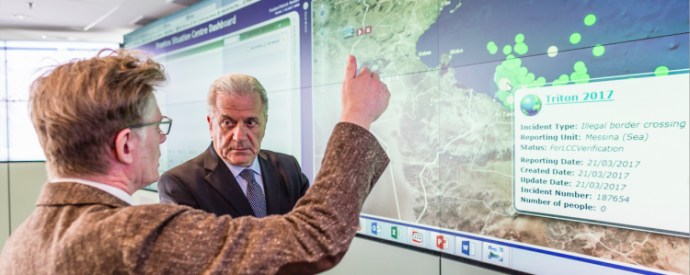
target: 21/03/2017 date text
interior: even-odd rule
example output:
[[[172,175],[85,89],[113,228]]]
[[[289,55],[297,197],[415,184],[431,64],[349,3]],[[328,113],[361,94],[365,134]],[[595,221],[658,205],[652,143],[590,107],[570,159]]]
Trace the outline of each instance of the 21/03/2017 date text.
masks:
[[[637,168],[641,163],[641,161],[623,160],[597,160],[589,159],[587,163],[587,166],[598,167],[621,168]]]
[[[603,183],[597,182],[593,182],[577,181],[575,188],[590,189],[601,190],[618,191],[622,191],[626,189],[627,185],[625,184]]]
[[[621,172],[599,171],[595,171],[579,170],[578,177],[592,178],[609,179],[626,179],[629,177],[630,173],[625,172]]]

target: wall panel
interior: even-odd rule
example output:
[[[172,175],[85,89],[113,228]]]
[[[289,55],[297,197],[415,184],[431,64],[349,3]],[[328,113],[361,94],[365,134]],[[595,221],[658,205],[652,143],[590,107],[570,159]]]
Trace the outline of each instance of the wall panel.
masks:
[[[30,215],[35,208],[35,204],[40,193],[41,189],[47,180],[47,173],[45,167],[45,162],[14,162],[9,164],[9,185],[10,207],[10,223],[12,232],[19,227],[24,220]]]
[[[9,208],[8,175],[8,163],[0,163],[0,248],[3,247],[5,242],[9,236],[10,230]]]
[[[329,275],[349,275],[354,274],[399,275],[406,274],[427,275],[439,275],[439,256],[402,248],[387,244],[362,238],[356,237],[353,241],[347,253],[340,263],[333,269],[323,273]]]

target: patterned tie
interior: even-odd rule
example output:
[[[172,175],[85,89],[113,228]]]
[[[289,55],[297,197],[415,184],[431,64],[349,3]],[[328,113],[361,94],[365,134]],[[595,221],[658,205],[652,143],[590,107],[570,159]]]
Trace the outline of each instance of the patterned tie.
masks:
[[[256,182],[253,171],[250,169],[245,169],[239,174],[247,183],[246,196],[256,217],[258,218],[262,218],[267,216],[266,202],[265,197],[260,185]]]

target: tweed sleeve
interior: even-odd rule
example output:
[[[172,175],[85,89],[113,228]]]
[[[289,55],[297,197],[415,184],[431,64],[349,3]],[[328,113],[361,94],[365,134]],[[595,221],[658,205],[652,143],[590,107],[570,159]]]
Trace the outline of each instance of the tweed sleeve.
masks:
[[[218,216],[181,206],[172,205],[140,207],[127,222],[127,239],[124,259],[133,274],[313,274],[329,269],[337,263],[347,250],[355,234],[361,208],[372,187],[389,163],[389,159],[374,136],[364,128],[351,123],[339,123],[335,128],[327,147],[321,169],[312,185],[289,213],[284,215],[272,215],[262,219],[247,217],[233,219],[229,216]]]

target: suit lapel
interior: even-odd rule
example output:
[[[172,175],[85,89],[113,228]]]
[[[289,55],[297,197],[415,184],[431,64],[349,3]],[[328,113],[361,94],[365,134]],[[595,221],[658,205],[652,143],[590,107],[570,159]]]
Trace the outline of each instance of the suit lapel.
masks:
[[[267,158],[266,154],[260,152],[258,157],[261,170],[262,177],[266,200],[267,206],[267,215],[280,214],[281,197],[281,186],[280,177],[277,168],[272,161]]]
[[[204,162],[205,169],[211,172],[204,179],[222,195],[233,208],[241,215],[245,215],[254,216],[254,213],[247,199],[232,173],[225,164],[215,152],[212,144],[207,150]]]

